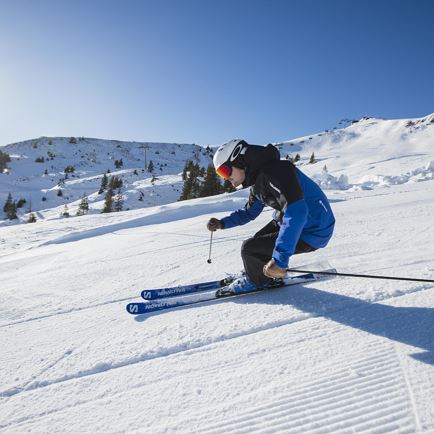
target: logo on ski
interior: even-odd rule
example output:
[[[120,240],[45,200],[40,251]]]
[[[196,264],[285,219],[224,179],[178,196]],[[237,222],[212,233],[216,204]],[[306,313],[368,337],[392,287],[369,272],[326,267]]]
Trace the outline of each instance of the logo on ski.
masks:
[[[137,314],[139,309],[138,310],[138,305],[136,304],[129,304],[128,307],[128,311],[132,314]]]

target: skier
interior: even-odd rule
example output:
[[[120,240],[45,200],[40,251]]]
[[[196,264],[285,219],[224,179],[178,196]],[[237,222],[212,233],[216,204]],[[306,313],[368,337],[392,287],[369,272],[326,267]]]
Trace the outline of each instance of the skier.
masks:
[[[237,139],[222,145],[215,153],[213,161],[217,174],[224,179],[230,181],[234,187],[251,187],[248,201],[243,209],[239,209],[223,219],[211,218],[207,224],[208,230],[226,229],[245,224],[255,219],[267,205],[274,209],[273,220],[252,237],[243,242],[241,252],[246,276],[235,281],[232,285],[248,290],[272,286],[276,279],[281,279],[285,277],[289,259],[292,255],[314,251],[327,245],[333,233],[335,221],[328,199],[317,184],[287,160],[280,160],[280,154],[277,148],[270,144],[266,146],[249,145],[246,141]]]

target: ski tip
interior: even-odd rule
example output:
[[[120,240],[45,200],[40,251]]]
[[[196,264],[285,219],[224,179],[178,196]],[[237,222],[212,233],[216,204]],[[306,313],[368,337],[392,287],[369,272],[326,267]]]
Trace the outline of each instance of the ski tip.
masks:
[[[141,291],[141,297],[146,300],[150,300],[156,298],[155,295],[155,291],[146,290],[142,290],[144,291]]]
[[[139,314],[140,312],[140,305],[137,303],[130,303],[126,305],[126,309],[128,313],[135,315]]]

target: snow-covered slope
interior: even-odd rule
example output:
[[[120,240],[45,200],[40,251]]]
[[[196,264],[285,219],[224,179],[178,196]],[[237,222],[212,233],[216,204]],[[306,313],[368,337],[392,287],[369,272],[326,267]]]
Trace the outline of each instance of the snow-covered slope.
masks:
[[[7,171],[0,175],[0,203],[4,204],[9,191],[15,200],[22,198],[28,200],[20,215],[30,208],[37,213],[38,219],[49,219],[58,218],[67,204],[70,215],[75,215],[83,193],[89,196],[90,214],[102,212],[105,194],[98,194],[103,174],[110,170],[109,176],[119,176],[123,182],[124,209],[134,209],[174,202],[179,199],[182,189],[181,173],[188,159],[206,168],[212,160],[212,152],[201,146],[190,144],[148,143],[126,142],[87,138],[41,138],[4,146],[0,150],[9,154],[11,158]],[[76,171],[68,174],[66,180],[64,171],[67,166],[73,166]],[[115,162],[120,160],[124,163],[122,167],[116,169]],[[155,167],[152,173],[147,170],[151,161]],[[62,189],[62,197],[58,196],[58,191]]]
[[[364,118],[345,128],[327,131],[293,140],[282,142],[279,146],[282,156],[288,155],[293,157],[298,153],[301,157],[300,161],[306,173],[314,177],[324,188],[356,189],[369,189],[379,186],[387,186],[428,179],[433,179],[434,167],[434,114],[417,119],[386,120],[371,118]],[[313,152],[318,163],[307,165]],[[326,171],[321,170],[326,166]]]
[[[39,241],[43,245],[4,256],[0,259],[1,299],[0,339],[2,343],[0,383],[0,433],[37,432],[286,432],[392,432],[396,433],[431,432],[434,428],[432,393],[434,389],[434,285],[342,278],[323,282],[149,315],[135,319],[124,311],[126,302],[137,299],[140,289],[217,278],[242,268],[239,252],[242,241],[268,221],[271,213],[266,211],[252,224],[215,235],[212,265],[206,264],[209,237],[204,224],[210,216],[220,217],[243,201],[242,192],[237,193],[231,204],[229,195],[195,200],[185,204],[110,215],[98,215],[5,228],[8,246],[20,238],[24,245],[27,238],[18,228],[35,228],[29,247]],[[337,221],[336,235],[328,249],[295,258],[293,266],[325,259],[340,270],[432,278],[434,274],[433,246],[434,180],[382,190],[353,192],[346,197],[330,192]]]
[[[244,204],[248,191],[109,214],[96,214],[67,219],[46,219],[34,225],[10,225],[0,228],[1,255],[0,260],[0,433],[46,432],[253,433],[427,433],[434,432],[434,284],[350,278],[340,278],[162,312],[134,317],[125,312],[125,303],[139,299],[140,289],[216,279],[243,268],[239,252],[242,242],[269,221],[272,212],[267,209],[251,224],[214,234],[213,263],[207,264],[209,239],[205,224],[212,215],[219,218]],[[367,183],[361,177],[369,164],[377,166],[377,177],[397,176],[413,172],[434,158],[429,143],[434,127],[425,121],[418,142],[407,153],[424,154],[406,158],[404,145],[398,141],[396,156],[390,148],[386,162],[381,150],[373,158],[367,149],[342,141],[343,157],[325,160],[330,144],[299,150],[303,160],[314,151],[321,163],[299,166],[307,172],[327,165],[330,176],[348,175],[349,188],[327,189],[337,221],[334,238],[326,249],[294,257],[290,264],[294,266],[327,261],[340,271],[434,279],[433,178],[412,176],[404,182]],[[364,127],[356,124],[342,131]],[[353,155],[343,149],[350,145]]]
[[[181,144],[125,142],[87,138],[42,138],[4,146],[0,149],[10,154],[12,160],[6,173],[0,174],[0,205],[4,203],[10,191],[15,200],[22,198],[28,201],[19,212],[22,221],[26,221],[29,208],[37,212],[38,220],[60,218],[66,204],[71,217],[76,214],[82,195],[89,195],[90,213],[100,213],[103,207],[105,194],[98,194],[103,174],[110,170],[110,175],[123,178],[124,209],[135,209],[171,203],[179,199],[182,189],[181,171],[189,158],[204,168],[212,161],[212,148],[189,144]],[[418,119],[385,120],[370,118],[364,118],[344,128],[330,130],[304,137],[278,143],[282,157],[300,155],[301,160],[297,163],[325,189],[358,190],[424,180],[433,178],[434,168],[434,114]],[[67,166],[73,166],[76,170],[65,179],[64,171]],[[145,169],[152,159],[155,171],[151,174]],[[115,162],[123,159],[123,168],[116,169]],[[316,164],[308,164],[311,154],[315,154]],[[4,215],[0,213],[0,225],[5,225],[1,221]],[[145,164],[144,146],[147,146]],[[64,195],[58,196],[59,188]],[[43,157],[43,162],[34,161]]]

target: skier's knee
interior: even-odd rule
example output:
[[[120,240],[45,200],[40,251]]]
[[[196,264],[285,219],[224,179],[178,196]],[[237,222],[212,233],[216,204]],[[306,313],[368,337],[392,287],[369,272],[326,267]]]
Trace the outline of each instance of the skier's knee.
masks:
[[[252,245],[254,241],[254,238],[250,238],[248,239],[243,241],[241,249],[241,254],[243,255],[249,253],[251,250]]]

